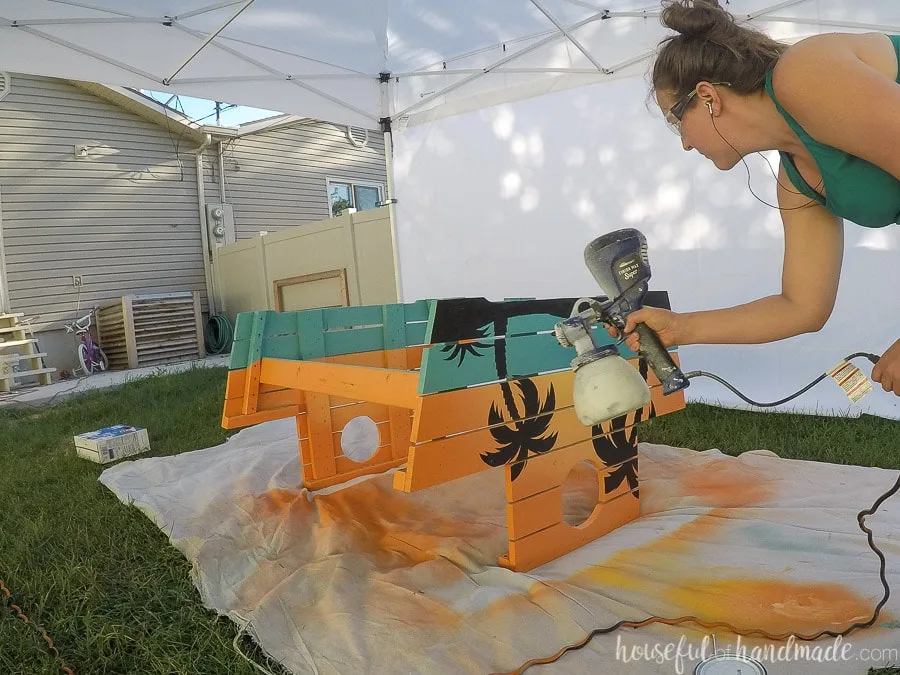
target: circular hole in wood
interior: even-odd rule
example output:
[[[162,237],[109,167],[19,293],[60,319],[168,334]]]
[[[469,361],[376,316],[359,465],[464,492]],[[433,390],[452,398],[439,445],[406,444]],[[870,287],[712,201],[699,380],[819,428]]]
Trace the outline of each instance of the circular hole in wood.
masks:
[[[348,421],[341,433],[341,446],[344,456],[358,463],[366,462],[373,457],[379,447],[380,437],[376,423],[369,416],[359,416]]]
[[[599,501],[599,474],[597,468],[590,462],[583,460],[573,467],[562,486],[562,503],[563,521],[572,526],[578,526],[584,523],[592,514]]]

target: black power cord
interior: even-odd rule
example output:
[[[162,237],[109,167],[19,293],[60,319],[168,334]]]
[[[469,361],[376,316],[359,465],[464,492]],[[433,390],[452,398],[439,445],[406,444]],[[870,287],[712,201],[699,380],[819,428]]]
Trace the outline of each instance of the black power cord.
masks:
[[[886,576],[886,560],[883,553],[874,542],[873,533],[865,524],[865,519],[875,513],[883,502],[900,491],[900,476],[892,487],[879,497],[870,508],[859,512],[856,517],[860,528],[867,536],[868,544],[880,561],[879,575],[884,592],[882,599],[876,605],[870,619],[864,622],[856,622],[841,632],[824,630],[814,635],[800,635],[786,634],[774,635],[758,629],[741,630],[725,622],[706,622],[692,616],[688,616],[671,619],[653,616],[638,621],[632,620],[622,620],[610,626],[592,630],[578,643],[566,646],[552,656],[530,660],[508,675],[520,675],[533,666],[549,664],[561,658],[565,653],[583,648],[597,635],[609,634],[623,627],[639,628],[654,623],[673,625],[685,623],[693,623],[705,628],[725,628],[739,635],[755,635],[774,640],[783,640],[793,636],[795,640],[814,641],[824,636],[835,637],[844,637],[857,629],[870,627],[875,624],[882,609],[890,598],[890,588]],[[801,390],[774,403],[760,403],[750,400],[727,382],[718,376],[700,371],[693,371],[686,374],[687,378],[702,376],[711,378],[724,385],[746,402],[757,407],[771,407],[783,404],[801,395],[826,378],[828,374],[823,374]],[[878,362],[879,356],[869,353],[859,352],[846,357],[845,362],[860,357],[866,358],[874,364]]]
[[[751,405],[758,407],[776,407],[796,398],[809,390],[818,384],[828,376],[827,372],[822,374],[802,389],[784,398],[774,402],[768,403],[759,403],[748,398],[726,381],[720,377],[716,375],[702,371],[692,371],[684,375],[689,379],[696,377],[706,377],[715,380],[730,390],[743,400]],[[855,358],[865,357],[873,364],[877,364],[880,357],[870,353],[858,352],[848,356],[843,360],[848,362]]]

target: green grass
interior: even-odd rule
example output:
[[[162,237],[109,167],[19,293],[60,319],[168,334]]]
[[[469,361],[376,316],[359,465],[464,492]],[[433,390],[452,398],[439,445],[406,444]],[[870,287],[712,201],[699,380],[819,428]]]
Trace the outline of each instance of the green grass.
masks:
[[[190,577],[189,563],[168,542],[164,534],[136,509],[124,506],[97,479],[104,468],[74,456],[72,436],[110,424],[125,423],[149,428],[154,455],[168,455],[220,444],[229,433],[219,427],[226,370],[217,367],[143,379],[115,388],[64,400],[49,408],[0,409],[0,575],[31,619],[45,627],[77,675],[100,674],[131,675],[252,675],[257,672],[232,649],[236,629],[232,622],[202,607]],[[685,411],[653,420],[641,426],[641,440],[700,449],[716,447],[730,454],[765,447],[782,456],[840,463],[900,468],[900,424],[876,418],[840,419],[733,411],[693,404]],[[6,611],[0,612],[0,675],[55,675],[59,668],[34,630]],[[246,637],[239,642],[243,651],[275,673],[281,673]],[[900,668],[870,669],[869,675],[900,675]]]
[[[29,617],[47,630],[65,660],[77,673],[250,675],[257,672],[234,651],[232,643],[237,631],[231,621],[203,608],[189,577],[190,565],[169,543],[162,532],[136,509],[124,506],[97,478],[104,468],[75,456],[72,436],[112,424],[124,423],[148,428],[154,455],[167,455],[219,444],[227,437],[220,425],[225,369],[196,369],[181,375],[157,376],[61,402],[49,408],[0,410],[0,571],[1,576]],[[35,631],[8,612],[0,614],[0,674],[55,675],[59,669]],[[266,663],[250,639],[242,638],[241,648],[260,662]]]

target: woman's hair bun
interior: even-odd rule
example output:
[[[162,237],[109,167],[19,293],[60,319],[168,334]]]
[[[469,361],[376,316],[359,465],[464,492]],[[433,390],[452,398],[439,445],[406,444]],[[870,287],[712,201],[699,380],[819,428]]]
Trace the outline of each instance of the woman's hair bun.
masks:
[[[722,8],[717,0],[664,0],[661,21],[663,25],[687,37],[716,40],[727,34],[737,27],[731,14]]]

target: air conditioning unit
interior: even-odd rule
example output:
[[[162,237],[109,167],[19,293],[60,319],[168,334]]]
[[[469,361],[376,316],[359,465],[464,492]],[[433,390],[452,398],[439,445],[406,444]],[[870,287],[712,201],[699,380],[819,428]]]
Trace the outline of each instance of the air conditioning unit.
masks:
[[[235,231],[233,211],[232,205],[221,203],[208,203],[206,207],[207,225],[209,233],[210,246],[217,248],[235,242]]]
[[[11,87],[11,78],[8,72],[0,72],[0,101],[4,98],[10,93]]]

